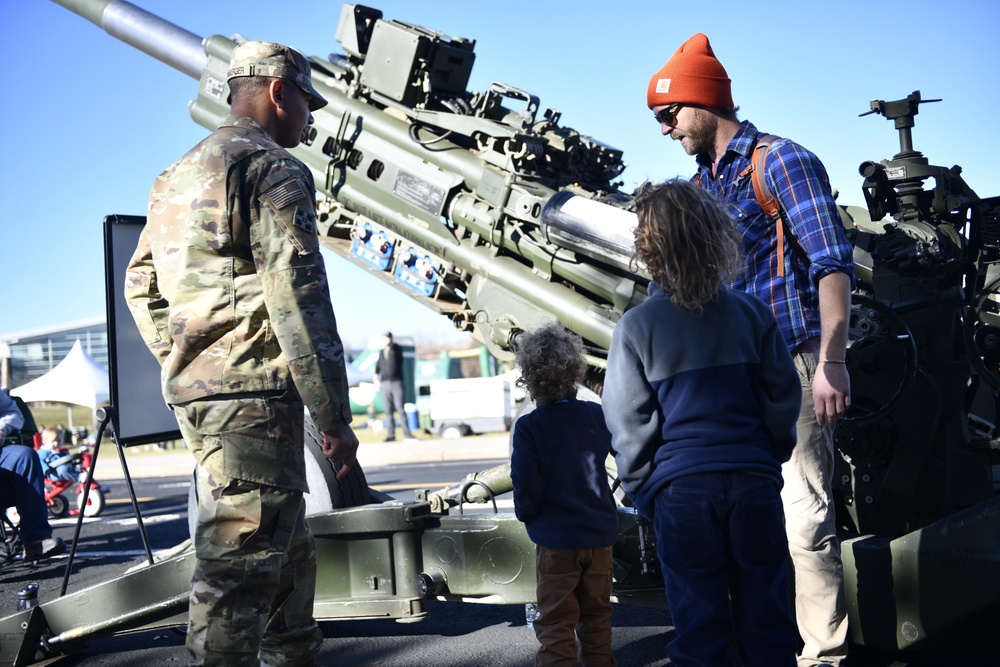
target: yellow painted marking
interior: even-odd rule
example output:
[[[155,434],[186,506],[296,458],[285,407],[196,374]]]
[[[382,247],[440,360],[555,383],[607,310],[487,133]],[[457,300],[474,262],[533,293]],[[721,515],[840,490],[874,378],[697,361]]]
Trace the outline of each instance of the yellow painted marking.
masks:
[[[131,504],[131,499],[127,497],[126,498],[106,499],[105,502],[106,505],[119,504]],[[143,497],[137,498],[137,502],[151,502],[157,500],[165,500],[171,498],[181,497],[179,496],[173,496],[169,497]]]

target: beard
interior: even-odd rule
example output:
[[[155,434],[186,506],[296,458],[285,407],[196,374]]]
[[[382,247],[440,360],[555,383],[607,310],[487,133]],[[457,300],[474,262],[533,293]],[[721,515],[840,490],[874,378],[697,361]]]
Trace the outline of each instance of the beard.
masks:
[[[676,139],[686,139],[681,143],[688,155],[696,156],[708,153],[714,146],[718,122],[716,117],[711,113],[703,109],[693,108],[687,128],[680,130]]]

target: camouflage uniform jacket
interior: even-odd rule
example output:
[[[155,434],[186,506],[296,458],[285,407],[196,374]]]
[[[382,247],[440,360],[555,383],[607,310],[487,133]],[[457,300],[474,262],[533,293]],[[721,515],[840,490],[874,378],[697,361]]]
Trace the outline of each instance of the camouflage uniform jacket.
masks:
[[[308,169],[251,119],[230,114],[213,133],[160,175],[151,191],[147,222],[126,273],[125,296],[143,339],[160,362],[163,397],[172,405],[204,398],[238,394],[283,391],[295,387],[321,430],[329,430],[351,421],[343,348],[337,329],[316,228],[314,181]]]

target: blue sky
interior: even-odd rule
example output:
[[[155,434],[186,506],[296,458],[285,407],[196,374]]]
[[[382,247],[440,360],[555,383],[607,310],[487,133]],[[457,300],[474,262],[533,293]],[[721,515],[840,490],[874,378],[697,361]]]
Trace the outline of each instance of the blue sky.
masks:
[[[992,128],[1000,103],[1000,3],[979,0],[883,2],[675,2],[481,2],[470,0],[372,0],[386,17],[477,41],[470,90],[482,90],[495,80],[529,91],[562,114],[562,123],[623,150],[628,167],[623,175],[627,192],[643,181],[691,174],[694,160],[661,135],[644,103],[649,76],[694,32],[705,32],[733,81],[733,94],[741,114],[763,130],[792,138],[816,152],[826,164],[842,203],[863,205],[857,166],[863,161],[890,158],[899,148],[891,122],[877,115],[861,117],[872,99],[895,100],[919,89],[924,98],[943,98],[943,102],[921,106],[913,134],[914,146],[935,165],[962,165],[964,178],[981,197],[1000,195]],[[4,207],[0,333],[104,315],[102,220],[107,213],[144,214],[149,188],[158,173],[208,133],[188,116],[187,103],[196,96],[197,82],[114,39],[89,22],[48,0],[0,0],[0,40],[6,52],[4,104],[0,105],[5,157],[0,163],[0,186]],[[334,38],[342,4],[332,0],[134,0],[137,5],[201,36],[216,34],[285,42],[315,57],[342,51]],[[385,329],[426,339],[450,339],[451,323],[331,254],[326,254],[333,300],[344,339],[356,344]]]

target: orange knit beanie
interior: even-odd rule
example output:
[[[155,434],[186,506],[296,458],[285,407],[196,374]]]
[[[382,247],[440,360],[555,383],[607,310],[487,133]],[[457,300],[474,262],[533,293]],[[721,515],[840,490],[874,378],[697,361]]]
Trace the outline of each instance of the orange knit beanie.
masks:
[[[730,108],[734,106],[731,93],[731,82],[725,69],[715,56],[707,36],[701,33],[697,33],[680,46],[666,64],[652,76],[647,89],[647,103],[649,108],[677,103],[697,105],[712,108]]]

